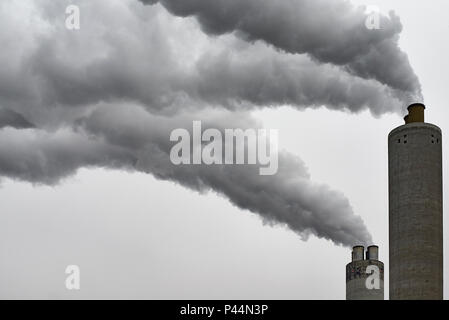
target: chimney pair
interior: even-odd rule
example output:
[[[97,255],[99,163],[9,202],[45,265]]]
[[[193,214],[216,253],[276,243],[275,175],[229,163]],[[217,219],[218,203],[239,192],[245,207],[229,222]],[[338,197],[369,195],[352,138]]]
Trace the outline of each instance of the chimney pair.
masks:
[[[358,261],[365,260],[364,247],[365,246],[355,246],[353,247],[352,256],[352,261]],[[372,245],[367,247],[366,254],[366,260],[378,260],[378,246],[374,245]]]

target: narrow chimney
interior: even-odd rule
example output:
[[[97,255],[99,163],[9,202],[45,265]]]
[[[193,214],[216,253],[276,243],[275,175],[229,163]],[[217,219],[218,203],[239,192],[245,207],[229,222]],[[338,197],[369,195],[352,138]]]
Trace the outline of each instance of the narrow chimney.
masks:
[[[366,256],[366,260],[378,260],[378,246],[374,245],[367,247]]]
[[[364,246],[355,246],[353,247],[352,256],[352,261],[357,261],[364,260]]]

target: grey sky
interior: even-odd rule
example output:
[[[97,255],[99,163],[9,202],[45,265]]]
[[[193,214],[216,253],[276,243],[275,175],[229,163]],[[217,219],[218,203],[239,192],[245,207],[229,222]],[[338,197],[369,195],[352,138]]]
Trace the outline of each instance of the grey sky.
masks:
[[[2,72],[0,102],[3,109],[23,117],[1,117],[20,129],[26,119],[42,130],[36,134],[3,127],[0,145],[3,175],[39,182],[53,182],[80,166],[103,166],[124,168],[129,171],[83,170],[74,177],[66,178],[53,187],[35,186],[7,179],[2,179],[0,211],[0,269],[0,297],[56,297],[85,298],[98,297],[171,298],[344,298],[344,266],[349,260],[349,250],[312,237],[306,242],[286,228],[263,225],[257,215],[236,208],[215,193],[199,194],[148,175],[132,172],[135,156],[123,147],[131,142],[119,134],[133,118],[111,112],[101,115],[105,107],[113,110],[119,99],[131,109],[141,105],[152,113],[175,119],[179,110],[199,109],[203,114],[211,106],[234,110],[242,107],[252,113],[228,118],[232,124],[238,117],[243,124],[261,120],[265,128],[280,128],[280,146],[304,160],[313,181],[326,184],[346,195],[356,214],[362,217],[380,248],[382,260],[388,264],[387,231],[386,135],[391,128],[401,124],[401,118],[393,114],[373,118],[368,111],[352,114],[327,109],[369,110],[377,116],[386,111],[400,112],[401,104],[390,90],[370,80],[360,80],[331,66],[318,64],[301,56],[287,56],[260,43],[250,44],[231,35],[211,38],[199,31],[197,23],[191,18],[174,18],[161,8],[145,7],[136,1],[94,1],[89,11],[80,0],[82,17],[81,42],[63,28],[65,2],[37,1],[45,8],[43,16],[29,14],[30,6],[5,1],[0,8],[3,26],[0,36],[11,44],[0,58],[8,62]],[[448,70],[447,59],[448,45],[442,40],[449,31],[441,0],[429,7],[417,2],[377,2],[382,10],[395,9],[403,24],[400,45],[420,79],[428,108],[427,119],[445,129],[444,70]],[[66,264],[80,264],[82,276],[82,291],[68,293],[63,286]],[[90,133],[107,137],[106,142],[83,141],[78,132],[60,128],[71,122]],[[325,77],[336,79],[324,98],[317,89]],[[249,72],[257,79],[266,77],[267,86],[252,88]],[[97,36],[105,25],[116,31],[99,43]],[[293,107],[257,110],[257,106],[277,106],[290,103]],[[8,31],[14,29],[23,42],[16,43]],[[137,134],[147,135],[137,127],[132,144],[141,141]],[[189,63],[192,57],[203,62],[201,68]],[[33,53],[28,66],[22,64],[29,52]],[[44,36],[57,24],[51,38]],[[42,161],[42,154],[57,163]],[[288,66],[300,66],[296,74]],[[325,103],[329,109],[316,108]],[[34,34],[43,36],[35,41]]]

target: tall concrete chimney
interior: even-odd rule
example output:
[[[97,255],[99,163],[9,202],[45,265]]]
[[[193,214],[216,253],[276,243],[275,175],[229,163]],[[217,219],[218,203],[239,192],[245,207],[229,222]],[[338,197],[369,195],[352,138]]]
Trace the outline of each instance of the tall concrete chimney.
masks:
[[[378,253],[379,251],[377,246],[368,246],[367,251],[366,260],[364,254],[364,246],[354,246],[352,252],[352,261],[346,265],[346,300],[384,300],[384,263],[378,260]],[[374,270],[370,270],[374,266],[379,271],[379,288],[371,288],[367,286],[367,279],[370,283],[371,280],[367,278],[373,275]]]
[[[390,299],[443,299],[443,223],[442,178],[442,136],[440,128],[432,124],[424,123],[424,104],[416,103],[408,107],[409,114],[405,118],[405,125],[400,126],[391,131],[388,138],[389,171],[389,255]]]

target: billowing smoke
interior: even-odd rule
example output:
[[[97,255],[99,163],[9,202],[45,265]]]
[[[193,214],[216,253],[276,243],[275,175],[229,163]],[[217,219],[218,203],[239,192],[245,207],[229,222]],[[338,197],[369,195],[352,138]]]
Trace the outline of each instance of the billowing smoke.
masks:
[[[79,167],[104,167],[147,172],[159,179],[174,181],[186,187],[202,192],[213,191],[228,198],[236,206],[259,214],[265,222],[283,224],[299,234],[304,240],[312,235],[331,240],[336,243],[350,246],[356,243],[371,244],[371,237],[360,217],[355,216],[347,199],[339,192],[334,191],[325,185],[315,183],[311,180],[306,168],[301,160],[285,151],[279,155],[279,169],[276,175],[270,176],[259,175],[259,167],[251,165],[175,165],[170,162],[170,152],[172,145],[168,138],[172,129],[192,127],[192,120],[203,120],[204,127],[217,128],[221,130],[232,128],[260,128],[259,124],[246,113],[203,110],[194,114],[179,113],[170,117],[152,115],[139,106],[106,104],[97,106],[91,114],[79,120],[73,129],[60,129],[56,134],[34,129],[27,130],[7,129],[0,131],[0,175],[41,183],[52,184],[71,174]]]
[[[4,45],[0,57],[0,176],[37,183],[54,184],[75,173],[80,167],[103,167],[147,172],[160,179],[172,181],[201,192],[215,192],[227,198],[238,207],[259,214],[266,223],[281,223],[306,239],[310,234],[349,246],[356,243],[370,244],[371,237],[360,217],[355,215],[346,197],[324,185],[313,183],[302,160],[284,151],[280,153],[278,174],[260,177],[257,165],[173,165],[170,161],[170,131],[175,128],[191,128],[193,120],[200,120],[210,128],[258,128],[262,126],[250,115],[253,109],[289,105],[298,109],[323,107],[351,112],[369,111],[375,116],[390,112],[400,113],[410,96],[419,94],[419,85],[404,54],[397,48],[397,35],[401,28],[397,16],[382,17],[382,30],[364,31],[364,14],[341,1],[161,1],[163,5],[147,6],[136,0],[78,0],[82,15],[81,30],[67,30],[61,17],[70,1],[32,0],[26,1],[3,1],[0,5],[0,40]],[[171,13],[182,16],[196,16],[198,19],[174,17]],[[330,28],[338,21],[340,28]]]
[[[237,33],[243,38],[251,41],[262,40],[271,45],[286,52],[300,54],[307,54],[317,61],[341,66],[350,73],[363,78],[376,80],[385,85],[409,95],[409,99],[422,99],[419,81],[412,69],[406,55],[398,48],[398,36],[402,29],[399,19],[392,11],[388,17],[380,16],[379,29],[374,31],[365,27],[367,16],[364,7],[354,7],[349,1],[321,0],[293,0],[283,1],[261,0],[139,0],[144,3],[151,4],[160,3],[172,13],[180,17],[195,16],[206,33],[218,35],[233,32]]]

